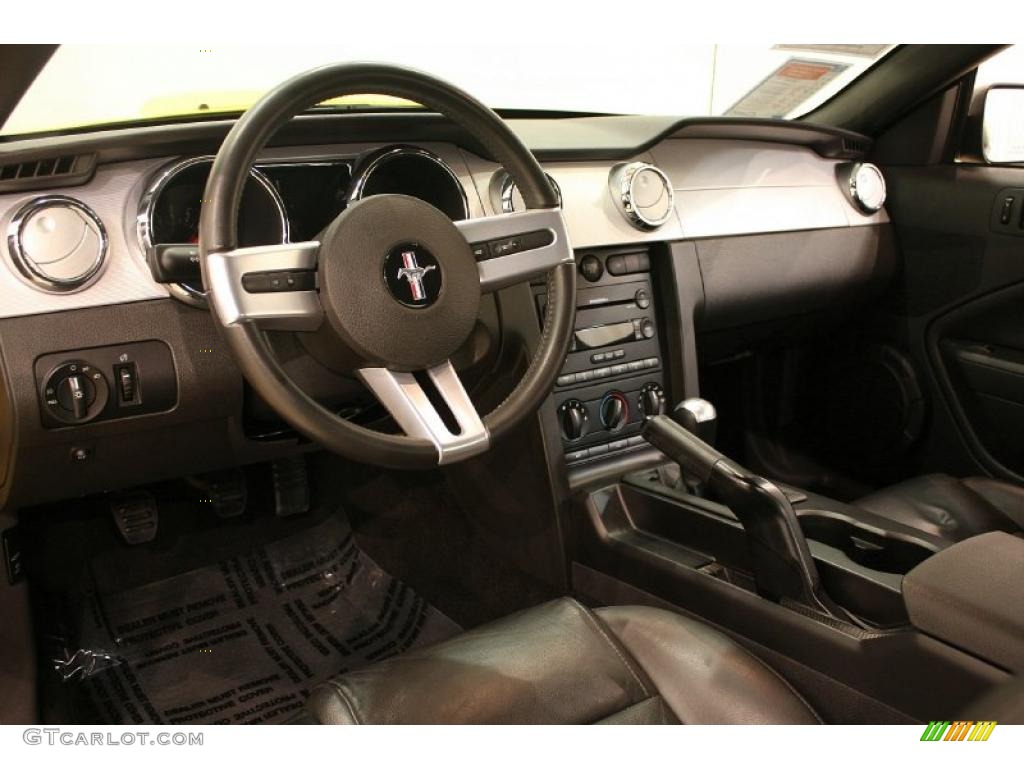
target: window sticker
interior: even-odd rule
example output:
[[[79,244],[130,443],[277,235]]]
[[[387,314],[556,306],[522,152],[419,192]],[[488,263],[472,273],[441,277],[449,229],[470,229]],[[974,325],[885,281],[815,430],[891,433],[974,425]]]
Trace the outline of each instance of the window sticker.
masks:
[[[739,117],[785,117],[849,67],[847,64],[798,58],[790,58],[726,111],[725,115]]]
[[[773,47],[777,50],[799,51],[823,54],[836,54],[850,56],[860,56],[874,59],[891,46],[887,44],[778,44]]]

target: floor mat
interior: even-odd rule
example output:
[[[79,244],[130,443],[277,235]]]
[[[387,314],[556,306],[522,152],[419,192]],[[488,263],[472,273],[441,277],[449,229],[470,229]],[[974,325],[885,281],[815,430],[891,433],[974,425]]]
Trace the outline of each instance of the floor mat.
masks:
[[[110,594],[85,589],[77,603],[79,615],[75,642],[66,642],[54,655],[54,668],[92,712],[88,716],[104,723],[271,723],[286,720],[302,706],[313,686],[335,675],[454,635],[459,627],[378,566],[360,550],[346,521],[337,514],[306,530],[217,563],[147,585]]]

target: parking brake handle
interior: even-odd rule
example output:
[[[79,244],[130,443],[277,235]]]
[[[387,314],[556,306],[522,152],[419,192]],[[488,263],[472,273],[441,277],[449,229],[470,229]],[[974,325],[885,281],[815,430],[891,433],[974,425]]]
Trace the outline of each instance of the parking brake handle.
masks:
[[[790,502],[779,488],[769,481],[743,468],[667,416],[658,416],[645,420],[642,433],[646,440],[680,465],[682,470],[695,476],[733,512],[745,530],[753,566],[758,593],[777,602],[787,597],[836,618],[848,619],[848,615],[828,597],[824,590],[806,540]]]

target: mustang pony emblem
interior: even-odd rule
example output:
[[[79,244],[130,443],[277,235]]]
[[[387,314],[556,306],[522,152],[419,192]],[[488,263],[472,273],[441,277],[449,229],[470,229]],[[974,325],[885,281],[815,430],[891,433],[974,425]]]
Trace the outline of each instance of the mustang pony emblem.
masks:
[[[425,275],[437,267],[432,264],[422,267],[418,264],[416,253],[410,250],[401,252],[403,266],[398,271],[396,276],[399,280],[404,279],[408,281],[413,300],[418,302],[427,299],[423,279]]]

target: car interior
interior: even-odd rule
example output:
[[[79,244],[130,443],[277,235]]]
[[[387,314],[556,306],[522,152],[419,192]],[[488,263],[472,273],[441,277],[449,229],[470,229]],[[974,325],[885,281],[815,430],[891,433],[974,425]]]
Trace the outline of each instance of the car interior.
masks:
[[[1024,88],[978,75],[1013,48],[981,45],[890,45],[857,76],[805,114],[670,116],[492,108],[447,80],[394,64],[334,62],[283,80],[244,110],[0,135],[0,516],[5,572],[0,578],[0,723],[147,724],[613,724],[910,724],[955,718],[1024,723],[1024,159],[998,143],[1000,110],[1024,109]],[[54,45],[0,46],[0,124],[56,56]],[[326,109],[327,99],[380,93],[416,107]]]

